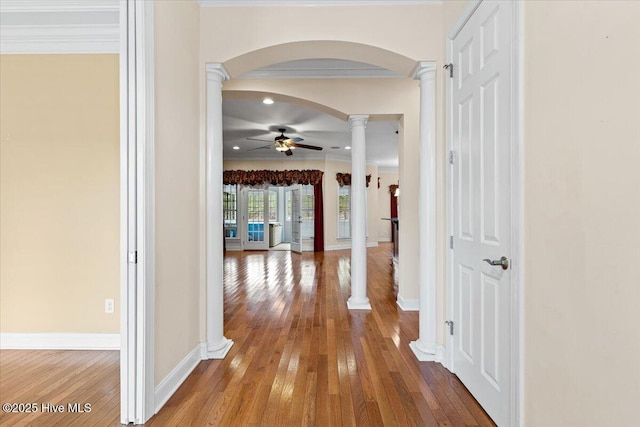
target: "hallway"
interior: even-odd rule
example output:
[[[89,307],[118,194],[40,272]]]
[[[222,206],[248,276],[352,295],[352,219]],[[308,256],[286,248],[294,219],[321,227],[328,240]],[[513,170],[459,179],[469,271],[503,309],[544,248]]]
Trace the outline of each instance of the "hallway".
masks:
[[[349,250],[296,254],[288,252],[230,252],[225,258],[225,335],[235,342],[226,359],[202,361],[160,412],[146,424],[155,426],[174,425],[312,425],[323,426],[374,425],[429,425],[494,425],[488,417],[457,379],[439,364],[417,362],[407,343],[417,337],[418,313],[398,310],[393,293],[393,275],[390,259],[391,244],[383,244],[379,247],[368,249],[368,294],[373,308],[372,312],[347,311],[346,302],[350,292]]]

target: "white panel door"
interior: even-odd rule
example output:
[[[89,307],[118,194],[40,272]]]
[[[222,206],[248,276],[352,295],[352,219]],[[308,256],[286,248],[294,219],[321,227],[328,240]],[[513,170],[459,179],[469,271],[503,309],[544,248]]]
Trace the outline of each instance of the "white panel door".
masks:
[[[245,233],[244,249],[249,250],[268,250],[269,237],[268,218],[268,190],[247,188],[243,190],[245,202],[244,205],[245,209],[244,213]]]
[[[291,251],[293,252],[302,253],[302,228],[301,199],[302,185],[294,185],[290,187],[291,189],[291,206],[292,210],[291,233]]]
[[[511,100],[511,71],[512,3],[507,1],[490,1],[484,0],[451,43],[454,74],[452,89],[452,138],[455,162],[452,167],[454,325],[453,348],[453,369],[464,384],[498,425],[507,427],[511,422],[511,273],[500,265],[491,265],[484,260],[498,261],[503,257],[510,258],[511,226],[510,174]]]

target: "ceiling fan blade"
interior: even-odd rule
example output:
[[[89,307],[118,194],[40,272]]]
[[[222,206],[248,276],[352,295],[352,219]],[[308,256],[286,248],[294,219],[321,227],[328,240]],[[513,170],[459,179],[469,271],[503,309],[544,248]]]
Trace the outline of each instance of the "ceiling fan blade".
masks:
[[[317,150],[319,151],[323,149],[322,147],[315,146],[311,145],[294,143],[290,143],[286,144],[292,147],[308,149]]]
[[[287,140],[287,143],[293,142],[294,143],[300,142],[304,141],[304,139],[299,137],[294,137],[296,138],[291,138]]]
[[[271,149],[272,145],[273,144],[269,144],[267,145],[250,149],[246,150],[247,151],[251,151],[265,149]]]
[[[272,142],[272,140],[270,140],[260,139],[247,137],[247,138],[244,139],[255,141],[266,142]]]
[[[290,149],[286,151],[284,151],[284,153],[286,156],[290,156],[294,154],[293,153]]]

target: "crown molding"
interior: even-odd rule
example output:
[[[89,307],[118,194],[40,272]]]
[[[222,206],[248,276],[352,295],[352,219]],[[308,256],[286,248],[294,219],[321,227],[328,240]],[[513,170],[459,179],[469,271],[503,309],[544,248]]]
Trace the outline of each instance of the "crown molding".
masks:
[[[239,77],[242,79],[315,79],[348,78],[396,78],[404,76],[383,68],[321,68],[299,69],[284,69],[259,69],[251,71]]]
[[[62,12],[119,12],[119,0],[26,0],[0,0],[0,11],[3,13],[13,12],[14,13],[31,13],[35,12],[39,13]]]
[[[0,0],[0,10],[3,19],[0,28],[0,54],[38,54],[75,53],[118,53],[120,49],[119,38],[119,15],[120,1],[114,0]]]
[[[119,41],[119,25],[72,25],[22,26],[8,26],[0,28],[0,54],[50,54],[73,53],[118,53],[120,48]]]
[[[399,173],[399,167],[392,167],[381,166],[378,170],[379,174],[382,173]]]
[[[437,6],[442,5],[443,0],[197,0],[201,7],[310,7],[345,6]]]

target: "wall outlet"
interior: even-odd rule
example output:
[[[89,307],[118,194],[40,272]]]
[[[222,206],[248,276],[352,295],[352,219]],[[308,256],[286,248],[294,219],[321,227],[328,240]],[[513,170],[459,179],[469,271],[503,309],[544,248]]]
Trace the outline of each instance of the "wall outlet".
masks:
[[[112,314],[114,313],[114,299],[105,299],[105,313]]]

